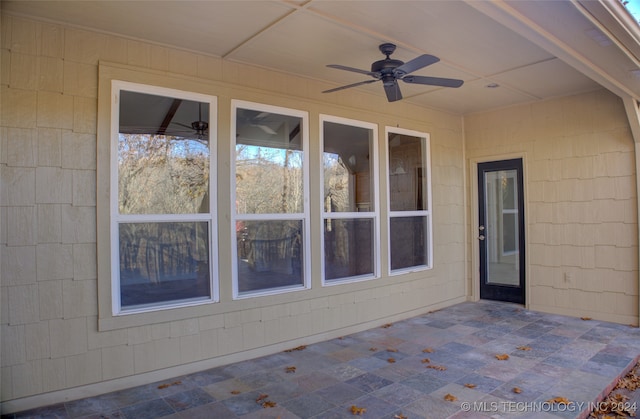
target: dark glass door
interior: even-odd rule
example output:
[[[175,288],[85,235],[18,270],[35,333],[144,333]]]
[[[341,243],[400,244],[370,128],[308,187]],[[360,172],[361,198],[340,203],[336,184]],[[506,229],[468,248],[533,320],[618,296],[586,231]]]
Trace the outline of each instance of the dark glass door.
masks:
[[[480,298],[485,299],[505,301],[524,304],[525,298],[524,205],[523,190],[522,159],[513,159],[478,164],[479,216],[479,225],[477,237],[479,242],[480,262]]]

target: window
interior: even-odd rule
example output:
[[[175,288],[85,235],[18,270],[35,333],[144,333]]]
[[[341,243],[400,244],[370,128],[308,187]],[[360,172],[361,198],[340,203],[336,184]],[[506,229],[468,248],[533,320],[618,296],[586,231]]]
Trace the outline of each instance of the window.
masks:
[[[299,111],[240,101],[232,101],[234,150],[234,185],[233,189],[235,206],[233,210],[235,227],[234,234],[234,298],[253,296],[308,288],[310,273],[308,252],[309,248],[307,149],[308,138],[307,113]]]
[[[432,267],[432,231],[430,171],[429,138],[427,134],[394,128],[387,128],[388,162],[389,207],[390,267],[392,273],[403,272],[421,268],[424,269]]]
[[[377,277],[379,270],[378,246],[379,240],[378,236],[376,194],[377,189],[375,167],[377,156],[375,144],[377,129],[376,125],[321,115],[323,158],[322,176],[323,184],[323,252],[324,256],[323,271],[324,285],[329,284]]]
[[[213,122],[216,109],[216,98],[209,96],[124,82],[114,81],[112,87],[112,131],[118,135],[112,135],[111,231],[113,279],[112,288],[114,314],[123,314],[216,301],[217,295],[217,282],[215,278],[217,249],[212,238],[216,237],[214,187],[212,166],[213,158],[212,133],[216,132]]]

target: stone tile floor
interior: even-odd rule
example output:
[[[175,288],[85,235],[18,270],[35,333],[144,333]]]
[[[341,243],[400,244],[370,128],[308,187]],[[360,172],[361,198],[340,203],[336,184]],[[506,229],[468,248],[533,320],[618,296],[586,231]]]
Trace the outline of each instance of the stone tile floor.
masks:
[[[328,341],[305,346],[256,359],[224,366],[144,386],[4,416],[8,418],[42,417],[55,418],[209,418],[232,419],[278,418],[283,419],[308,418],[320,419],[341,418],[438,419],[443,418],[583,418],[588,416],[596,402],[608,395],[616,381],[634,366],[640,353],[640,329],[625,325],[533,312],[516,305],[486,301],[475,303],[463,303],[424,315]],[[499,360],[495,355],[508,355],[508,359]]]

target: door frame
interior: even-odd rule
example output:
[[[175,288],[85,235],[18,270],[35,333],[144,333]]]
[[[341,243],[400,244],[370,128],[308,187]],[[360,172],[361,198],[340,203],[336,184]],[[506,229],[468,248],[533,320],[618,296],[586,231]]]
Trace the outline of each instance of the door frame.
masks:
[[[480,301],[480,265],[478,232],[479,230],[479,220],[478,207],[479,203],[478,176],[478,164],[498,161],[516,159],[522,159],[523,195],[525,219],[524,230],[525,250],[524,248],[525,262],[525,266],[521,267],[524,271],[525,279],[524,290],[525,296],[524,307],[528,308],[530,305],[531,288],[530,263],[529,251],[530,247],[529,242],[529,231],[527,214],[530,214],[529,210],[527,164],[526,153],[517,153],[512,154],[507,154],[486,156],[470,159],[468,167],[469,173],[469,180],[468,187],[470,192],[469,196],[470,200],[467,214],[470,221],[467,233],[470,255],[470,267],[471,271],[468,276],[471,280],[467,294],[470,301]]]

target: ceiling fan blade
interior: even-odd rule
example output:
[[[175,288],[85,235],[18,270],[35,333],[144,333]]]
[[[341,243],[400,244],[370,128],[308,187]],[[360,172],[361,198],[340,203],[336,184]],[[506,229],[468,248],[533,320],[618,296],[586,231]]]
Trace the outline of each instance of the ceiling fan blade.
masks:
[[[351,67],[335,64],[329,64],[331,65],[327,65],[327,67],[354,72],[372,76],[377,78],[378,74],[367,70],[363,70]]]
[[[259,128],[266,133],[271,135],[275,135],[278,133],[267,125],[259,124],[251,124],[251,126],[257,127]]]
[[[429,85],[439,86],[446,87],[451,87],[455,88],[459,87],[464,83],[463,80],[455,79],[421,76],[406,76],[400,79],[407,83]]]
[[[424,54],[413,59],[396,68],[393,73],[397,74],[400,78],[403,75],[411,73],[417,70],[430,65],[437,63],[441,59],[432,55]]]
[[[192,129],[192,126],[177,122],[171,122],[171,124],[176,125],[187,128]]]
[[[393,81],[393,83],[386,83],[384,84],[384,88],[388,101],[391,102],[397,101],[402,99],[402,95],[398,84],[397,81]]]
[[[377,79],[375,80],[371,80],[363,81],[343,86],[323,91],[322,93],[329,93],[345,89],[375,82],[379,81]]]

